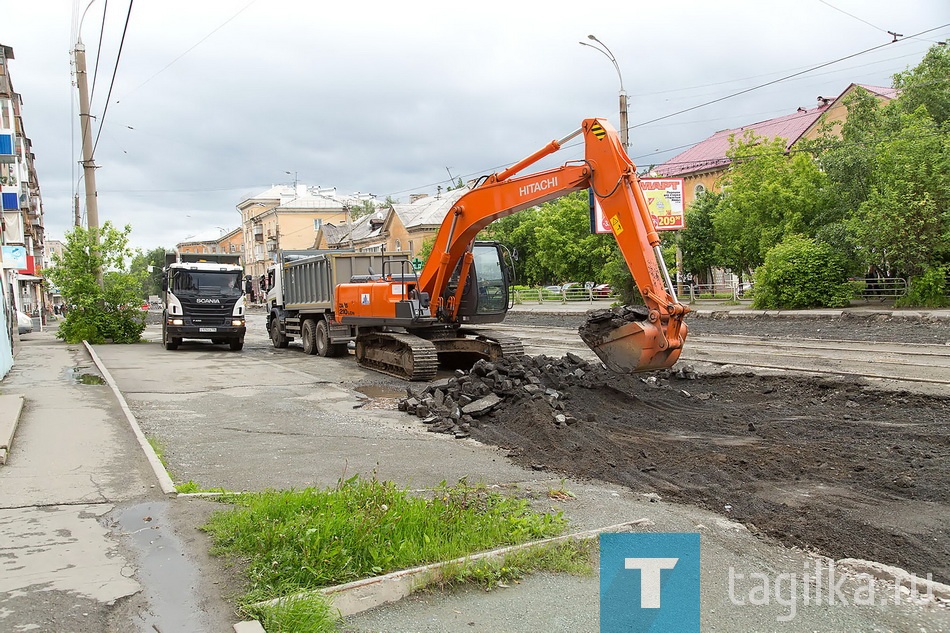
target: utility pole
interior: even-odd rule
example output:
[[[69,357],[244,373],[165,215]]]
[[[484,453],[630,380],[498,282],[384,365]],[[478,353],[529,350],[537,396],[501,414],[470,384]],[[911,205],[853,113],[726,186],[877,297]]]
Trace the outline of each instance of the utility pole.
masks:
[[[79,196],[77,192],[74,197],[74,226],[77,227],[81,226],[81,216],[80,211]]]
[[[93,149],[92,132],[85,52],[85,47],[78,38],[74,53],[80,105],[80,117],[82,141],[85,196],[86,200],[87,227],[93,238],[94,247],[98,250],[99,242],[99,224],[95,172],[96,168],[93,155]],[[96,273],[98,285],[103,286],[102,270],[98,269]]]
[[[607,57],[611,62],[615,68],[620,82],[619,102],[620,118],[620,140],[625,152],[629,152],[628,131],[627,100],[627,95],[624,89],[622,75],[619,65],[615,57],[608,47],[594,35],[591,34],[587,36],[589,40],[596,42],[599,46],[597,46],[581,41],[579,44],[593,48]]]

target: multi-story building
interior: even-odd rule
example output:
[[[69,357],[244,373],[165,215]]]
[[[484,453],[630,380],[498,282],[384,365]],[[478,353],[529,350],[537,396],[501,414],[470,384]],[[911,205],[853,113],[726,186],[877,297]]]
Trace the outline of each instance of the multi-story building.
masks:
[[[435,236],[445,217],[456,202],[469,189],[463,188],[435,196],[413,195],[409,203],[397,203],[360,218],[349,224],[338,225],[326,224],[318,235],[316,243],[316,248],[352,248],[358,251],[408,252],[413,257],[421,250],[424,241]]]
[[[299,184],[294,186],[278,185],[258,194],[246,197],[236,206],[240,213],[244,248],[245,273],[257,279],[266,273],[267,268],[275,261],[274,255],[280,250],[302,250],[314,248],[317,236],[323,225],[327,223],[339,225],[347,222],[351,208],[362,205],[366,197],[338,195],[335,188],[322,188]]]
[[[14,91],[8,62],[15,58],[11,47],[0,44],[0,207],[2,214],[0,221],[0,237],[2,265],[4,314],[14,307],[29,313],[43,314],[46,307],[46,298],[42,290],[42,280],[38,272],[46,265],[44,246],[43,207],[30,139],[26,136],[21,112],[22,97]]]
[[[243,261],[244,246],[242,229],[239,227],[222,234],[218,237],[209,239],[185,241],[176,244],[176,249],[179,253],[202,254],[221,253],[242,255],[242,263]]]

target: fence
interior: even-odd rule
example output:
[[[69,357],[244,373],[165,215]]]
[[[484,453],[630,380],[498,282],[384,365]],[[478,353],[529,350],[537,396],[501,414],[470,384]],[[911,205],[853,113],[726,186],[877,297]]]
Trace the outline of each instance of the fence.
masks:
[[[589,303],[618,301],[620,296],[613,292],[605,294],[594,289],[581,286],[575,286],[557,291],[542,288],[514,289],[515,303],[562,303],[583,301]],[[678,292],[680,300],[692,303],[705,300],[714,301],[751,301],[753,296],[753,288],[751,284],[732,285],[727,283],[717,284],[682,284],[682,290]],[[854,299],[868,302],[875,301],[886,302],[905,296],[908,289],[907,280],[903,278],[868,278],[853,280],[855,290]]]
[[[597,302],[610,303],[620,299],[615,293],[604,293],[591,288],[586,288],[582,286],[572,286],[572,287],[555,291],[542,288],[514,289],[514,299],[516,304],[531,303],[553,303],[584,302],[593,303]]]
[[[906,279],[900,278],[866,278],[854,280],[855,288],[855,299],[862,299],[867,302],[877,301],[883,302],[905,296],[908,288]]]

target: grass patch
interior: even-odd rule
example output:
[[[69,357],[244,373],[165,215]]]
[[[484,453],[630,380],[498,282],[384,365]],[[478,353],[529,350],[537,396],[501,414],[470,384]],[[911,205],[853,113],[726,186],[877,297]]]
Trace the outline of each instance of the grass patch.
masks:
[[[167,472],[168,466],[164,458],[164,454],[166,447],[161,441],[153,437],[146,437],[147,440],[152,449]]]
[[[213,554],[236,556],[246,561],[248,590],[241,602],[245,605],[421,565],[452,559],[491,549],[563,534],[568,524],[560,512],[532,512],[526,500],[507,497],[481,486],[470,486],[463,480],[454,486],[440,485],[429,498],[414,496],[392,483],[353,477],[331,488],[224,495],[220,499],[236,506],[214,514],[203,528],[214,539]],[[311,613],[320,609],[308,600],[281,603],[276,609],[282,614],[253,613],[259,617],[284,617],[283,611]],[[470,572],[470,575],[504,578],[511,572]],[[501,565],[509,570],[527,568],[526,563]],[[287,630],[320,631],[319,627]],[[271,632],[269,620],[264,625]]]

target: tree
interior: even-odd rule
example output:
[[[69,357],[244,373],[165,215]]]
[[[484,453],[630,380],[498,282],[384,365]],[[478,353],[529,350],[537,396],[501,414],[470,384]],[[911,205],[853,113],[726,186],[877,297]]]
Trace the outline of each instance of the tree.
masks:
[[[720,263],[740,274],[761,264],[767,252],[790,234],[813,236],[822,225],[827,223],[834,200],[828,179],[811,156],[805,152],[786,153],[786,139],[776,138],[768,140],[747,131],[741,139],[732,139],[732,147],[727,154],[733,162],[722,183],[727,192],[713,214],[713,226],[718,242]]]
[[[854,261],[866,269],[872,265],[891,274],[916,275],[950,261],[950,121],[950,84],[946,81],[950,68],[950,52],[939,46],[932,48],[917,67],[895,76],[893,85],[902,91],[894,100],[883,106],[861,89],[847,101],[848,117],[841,130],[842,138],[837,144],[830,136],[821,140],[825,148],[818,159],[838,194],[836,206],[840,211],[840,224],[845,230],[826,228],[821,236],[834,235],[854,250]]]
[[[711,278],[711,270],[719,264],[716,257],[716,237],[713,221],[713,216],[723,197],[720,193],[703,191],[685,211],[685,228],[679,232],[679,242],[683,255],[683,262],[684,270],[707,280]]]
[[[579,191],[541,205],[536,217],[531,256],[539,265],[543,278],[537,281],[552,281],[559,283],[570,281],[593,281],[602,279],[605,265],[611,257],[613,236],[592,234],[590,230],[589,199],[586,191]]]
[[[915,112],[922,107],[937,126],[942,126],[950,120],[950,57],[950,51],[946,46],[936,45],[930,48],[920,63],[913,69],[894,75],[893,86],[902,91],[896,103],[905,113]]]
[[[126,271],[126,261],[133,257],[128,245],[128,236],[132,227],[126,226],[122,232],[107,222],[99,230],[99,243],[97,247],[94,234],[80,226],[67,233],[62,256],[53,254],[53,268],[46,269],[42,272],[60,291],[68,308],[66,316],[57,333],[57,337],[69,343],[77,343],[85,340],[95,344],[110,340],[116,343],[138,343],[145,326],[139,294],[143,284],[142,275]],[[99,270],[103,271],[103,287],[99,286],[96,275]]]
[[[140,293],[141,298],[147,300],[149,296],[161,294],[162,270],[165,265],[165,258],[166,248],[158,247],[145,252],[139,249],[131,259],[129,270],[131,274],[142,277],[142,283]],[[152,272],[148,272],[148,266],[152,266]]]

